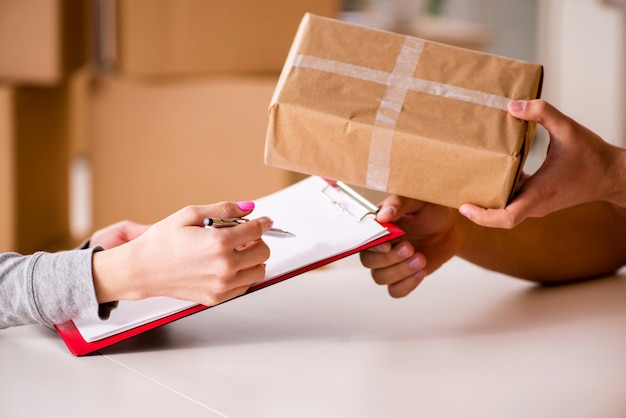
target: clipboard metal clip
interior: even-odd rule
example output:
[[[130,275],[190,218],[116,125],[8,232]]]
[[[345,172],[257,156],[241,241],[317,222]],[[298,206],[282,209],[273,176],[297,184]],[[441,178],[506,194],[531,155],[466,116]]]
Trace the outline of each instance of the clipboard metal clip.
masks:
[[[330,180],[326,179],[328,184],[321,191],[324,196],[344,213],[356,222],[360,222],[368,216],[375,216],[378,211],[378,208],[343,182]]]

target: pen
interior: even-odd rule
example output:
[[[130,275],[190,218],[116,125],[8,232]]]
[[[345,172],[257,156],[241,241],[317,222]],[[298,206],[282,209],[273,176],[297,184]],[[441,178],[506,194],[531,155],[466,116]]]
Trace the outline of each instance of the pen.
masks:
[[[249,220],[245,218],[210,218],[206,217],[203,221],[205,228],[214,227],[214,228],[229,227],[234,226],[245,223]]]
[[[247,218],[222,218],[224,217],[216,218],[212,218],[206,217],[203,221],[205,228],[215,228],[230,227],[238,225],[243,224],[249,221]],[[285,230],[278,228],[271,228],[268,232],[270,233],[283,235],[288,236],[295,236],[295,234]]]

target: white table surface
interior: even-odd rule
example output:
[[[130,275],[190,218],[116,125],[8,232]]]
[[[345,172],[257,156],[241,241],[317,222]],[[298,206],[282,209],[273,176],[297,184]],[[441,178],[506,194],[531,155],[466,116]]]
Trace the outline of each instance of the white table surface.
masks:
[[[53,331],[37,325],[0,330],[0,417],[357,417],[569,417],[626,417],[626,276],[558,287],[542,287],[480,269],[456,258],[448,263],[405,299],[396,300],[389,297],[385,288],[375,285],[356,256],[205,311],[127,341],[92,356],[78,358],[71,355]]]

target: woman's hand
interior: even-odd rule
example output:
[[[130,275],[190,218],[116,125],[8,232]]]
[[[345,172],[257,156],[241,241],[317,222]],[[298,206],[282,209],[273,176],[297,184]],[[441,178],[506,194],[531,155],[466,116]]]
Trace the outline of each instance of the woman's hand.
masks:
[[[253,284],[263,279],[265,274],[264,262],[269,258],[269,248],[261,239],[263,233],[270,229],[272,221],[266,216],[231,228],[205,229],[202,222],[205,217],[241,217],[250,214],[253,206],[226,202],[213,205],[187,207],[156,223],[143,233],[123,244],[108,250],[95,253],[93,261],[94,282],[99,303],[123,299],[141,299],[154,296],[165,296],[192,301],[209,306],[214,305],[242,294]],[[132,236],[140,229],[135,229],[123,238]]]
[[[99,246],[105,249],[112,248],[132,240],[144,233],[150,226],[136,223],[129,221],[121,221],[94,232],[90,239],[90,247]]]

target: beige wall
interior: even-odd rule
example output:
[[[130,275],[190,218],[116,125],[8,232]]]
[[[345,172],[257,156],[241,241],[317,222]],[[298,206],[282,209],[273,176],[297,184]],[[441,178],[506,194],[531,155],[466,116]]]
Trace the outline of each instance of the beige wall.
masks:
[[[605,4],[602,0],[541,0],[540,5],[540,23],[539,52],[540,60],[546,67],[544,87],[544,97],[558,106],[561,110],[596,132],[609,142],[619,145],[626,145],[623,120],[626,111],[622,92],[625,90],[625,52],[624,19],[619,8]]]

